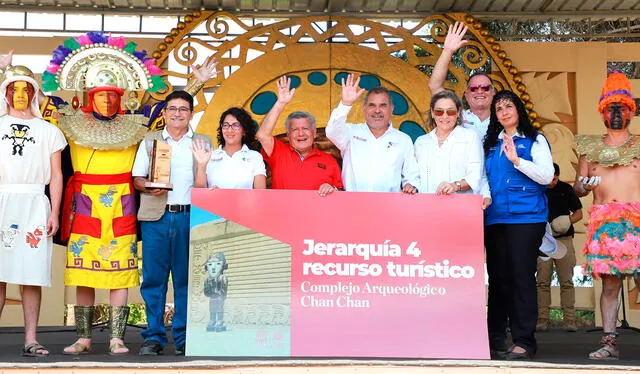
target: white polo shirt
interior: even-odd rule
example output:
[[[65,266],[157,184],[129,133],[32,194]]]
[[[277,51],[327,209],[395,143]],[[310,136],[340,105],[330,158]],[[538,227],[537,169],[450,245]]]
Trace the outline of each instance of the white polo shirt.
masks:
[[[451,183],[464,179],[472,189],[459,193],[479,193],[481,181],[484,169],[484,156],[481,144],[475,131],[457,125],[447,137],[441,146],[439,146],[435,129],[428,133],[419,137],[416,141],[414,147],[420,175],[420,183],[419,192],[424,193],[435,193],[439,184],[443,182]]]
[[[189,128],[186,134],[180,139],[176,141],[171,137],[165,127],[162,131],[162,137],[171,147],[171,160],[170,181],[173,185],[173,190],[168,192],[168,197],[167,204],[171,205],[176,204],[185,205],[190,204],[191,192],[194,183],[193,164],[193,156],[190,148],[192,143],[193,131]],[[148,154],[144,140],[140,145],[138,149],[132,171],[133,177],[147,177],[149,173],[150,163]]]
[[[411,138],[390,125],[387,131],[381,136],[376,139],[366,123],[356,124],[347,124],[346,119],[351,107],[341,103],[332,112],[326,130],[326,135],[337,147],[341,151],[343,158],[342,174],[345,191],[372,192],[399,192],[407,182],[418,188],[419,183],[418,168],[415,160],[413,144]]]
[[[248,148],[245,143],[241,149],[230,156],[220,146],[212,152],[211,157],[206,167],[207,182],[209,187],[230,188],[249,189],[253,188],[254,177],[258,175],[266,175],[265,165],[261,154]]]
[[[462,112],[462,124],[465,128],[474,130],[482,143],[486,134],[489,124],[490,120],[490,116],[483,121],[482,121],[469,109],[467,109]]]

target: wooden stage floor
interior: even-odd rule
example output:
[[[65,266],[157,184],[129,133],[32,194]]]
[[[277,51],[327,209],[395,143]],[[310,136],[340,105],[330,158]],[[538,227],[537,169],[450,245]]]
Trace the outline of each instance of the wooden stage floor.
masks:
[[[587,359],[588,352],[596,347],[601,333],[582,330],[575,333],[567,333],[559,329],[537,334],[539,345],[538,353],[532,361],[522,362],[512,362],[489,360],[437,360],[349,358],[302,358],[298,359],[234,357],[177,357],[171,344],[165,349],[165,355],[154,357],[139,357],[138,352],[143,341],[137,328],[128,328],[126,340],[132,352],[124,356],[108,356],[107,351],[108,330],[94,329],[93,353],[80,356],[67,356],[61,354],[63,347],[74,341],[75,331],[68,327],[50,328],[39,328],[38,339],[51,350],[52,354],[44,358],[28,358],[20,356],[23,337],[22,328],[0,328],[0,373],[43,373],[47,372],[66,373],[112,373],[117,370],[123,373],[194,373],[199,372],[232,373],[388,373],[558,373],[621,373],[640,372],[640,333],[623,329],[618,341],[622,359],[616,361],[592,361]],[[460,338],[460,344],[473,344]]]

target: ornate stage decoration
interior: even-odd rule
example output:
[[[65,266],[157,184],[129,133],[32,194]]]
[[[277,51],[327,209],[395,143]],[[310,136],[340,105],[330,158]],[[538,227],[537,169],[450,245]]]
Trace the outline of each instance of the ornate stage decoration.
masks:
[[[427,84],[429,77],[422,71],[429,71],[436,62],[449,25],[461,20],[470,26],[468,34],[472,39],[459,53],[466,70],[450,65],[450,79],[445,86],[462,96],[466,87],[467,71],[480,68],[491,61],[496,70],[489,74],[499,89],[508,88],[519,94],[536,126],[540,127],[531,99],[520,73],[506,53],[481,23],[471,16],[459,13],[432,16],[415,22],[410,28],[397,27],[363,18],[335,16],[315,16],[289,19],[274,23],[250,25],[243,20],[227,12],[195,11],[183,18],[151,55],[162,65],[171,54],[183,69],[195,63],[201,63],[209,55],[214,55],[218,61],[219,75],[205,84],[205,89],[216,89],[212,102],[207,102],[203,93],[199,93],[196,112],[204,112],[198,130],[208,134],[214,134],[218,125],[219,115],[230,106],[240,106],[250,111],[258,123],[276,101],[276,80],[283,74],[291,76],[297,94],[285,111],[306,110],[316,116],[319,128],[324,127],[331,111],[340,100],[340,79],[350,72],[362,76],[361,87],[368,88],[381,84],[391,90],[394,102],[394,125],[415,138],[424,133],[430,95]],[[359,103],[351,112],[349,121],[363,121]],[[187,79],[188,74],[170,68],[165,75]],[[190,35],[195,30],[206,30],[207,36],[197,38]],[[281,122],[275,131],[283,134],[284,128]],[[154,98],[161,99],[163,94],[151,93]]]

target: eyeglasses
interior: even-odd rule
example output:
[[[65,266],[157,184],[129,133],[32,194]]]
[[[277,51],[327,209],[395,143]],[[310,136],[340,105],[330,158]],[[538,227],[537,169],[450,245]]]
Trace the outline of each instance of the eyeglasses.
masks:
[[[484,85],[476,85],[468,86],[468,89],[473,93],[480,91],[480,93],[489,91],[493,88],[491,84],[488,84]]]
[[[434,116],[439,117],[443,116],[445,113],[449,116],[454,117],[452,116],[457,116],[458,112],[457,110],[453,109],[446,109],[448,110],[440,109],[434,109],[432,112]]]
[[[237,123],[230,124],[228,123],[223,123],[220,127],[224,130],[234,129],[232,130],[238,130],[242,127],[241,124]]]
[[[192,110],[188,107],[172,107],[174,106],[166,108],[166,111],[169,113],[174,113],[179,112],[183,114],[190,112]]]

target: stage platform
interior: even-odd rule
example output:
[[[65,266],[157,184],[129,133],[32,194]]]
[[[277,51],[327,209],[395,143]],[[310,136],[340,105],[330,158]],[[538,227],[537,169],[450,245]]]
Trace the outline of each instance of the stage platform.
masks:
[[[94,330],[93,353],[80,356],[67,356],[61,354],[63,347],[74,341],[75,333],[71,327],[39,328],[39,340],[51,350],[52,354],[44,358],[28,358],[20,356],[23,337],[22,328],[0,328],[0,373],[101,373],[142,373],[146,374],[165,373],[197,373],[201,372],[283,374],[303,373],[307,374],[324,373],[354,374],[409,373],[515,373],[519,374],[540,373],[640,373],[640,333],[622,329],[619,341],[621,360],[597,362],[586,359],[588,352],[596,347],[601,333],[582,330],[573,334],[558,329],[538,334],[539,349],[534,361],[514,362],[487,360],[439,360],[348,358],[306,358],[296,359],[243,357],[239,358],[183,357],[175,356],[173,346],[169,345],[162,356],[152,357],[139,357],[138,352],[142,342],[138,329],[132,328],[128,330],[126,340],[132,352],[127,356],[108,356],[107,351],[108,331]],[[460,344],[473,344],[460,337]]]

